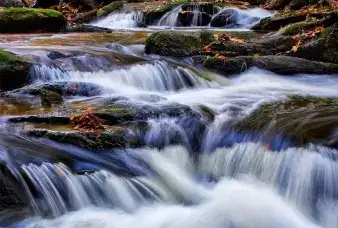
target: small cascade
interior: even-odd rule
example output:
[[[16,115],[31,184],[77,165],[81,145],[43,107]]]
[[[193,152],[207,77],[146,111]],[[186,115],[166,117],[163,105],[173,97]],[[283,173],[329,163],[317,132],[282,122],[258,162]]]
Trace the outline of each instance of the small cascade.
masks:
[[[208,26],[215,27],[238,28],[251,28],[254,24],[258,23],[260,19],[271,16],[271,12],[260,8],[248,9],[243,10],[236,8],[223,8],[216,6],[209,7],[211,6],[196,3],[196,4],[191,3],[191,4],[177,6],[170,11],[165,14],[159,21],[157,25],[160,26],[178,27],[183,26]]]
[[[112,29],[131,28],[139,27],[139,26],[143,19],[143,13],[138,11],[134,11],[130,12],[112,13],[105,18],[104,18],[90,24],[92,25],[100,27]]]
[[[179,12],[181,12],[182,11],[181,6],[178,6],[173,9],[165,14],[159,21],[157,25],[160,26],[168,26],[173,27],[177,26],[178,22],[178,18]]]
[[[154,91],[173,91],[191,87],[195,87],[206,88],[216,86],[216,83],[206,81],[198,76],[197,74],[190,70],[182,67],[174,67],[163,61],[155,61],[154,63],[136,64],[128,68],[117,68],[111,71],[83,72],[75,70],[67,71],[44,65],[36,65],[34,68],[34,74],[35,80],[44,82],[49,81],[71,81],[92,83],[97,84],[108,90],[125,92],[125,89],[130,88],[136,88]]]

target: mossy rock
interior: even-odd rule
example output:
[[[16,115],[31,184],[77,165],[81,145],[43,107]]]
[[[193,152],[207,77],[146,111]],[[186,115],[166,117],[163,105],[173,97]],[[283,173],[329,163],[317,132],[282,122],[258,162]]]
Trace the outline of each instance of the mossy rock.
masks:
[[[28,82],[31,64],[25,59],[14,55],[8,52],[0,50],[0,90],[10,90],[18,88],[25,85]]]
[[[261,30],[276,31],[288,25],[304,21],[306,21],[306,19],[310,17],[314,18],[321,19],[332,14],[334,14],[334,11],[333,13],[325,9],[321,10],[313,11],[301,11],[297,10],[285,13],[277,13],[276,15],[262,19],[260,22],[252,27],[253,30]]]
[[[298,144],[305,144],[311,142],[319,142],[329,146],[338,147],[337,141],[338,137],[334,133],[338,128],[338,98],[332,98],[304,97],[298,96],[292,96],[287,100],[264,104],[246,118],[241,121],[237,124],[237,129],[245,131],[257,131],[264,132],[269,135],[281,133],[293,139]]]
[[[101,8],[97,11],[97,16],[100,17],[104,17],[115,11],[120,10],[123,6],[123,1],[115,1],[117,2],[113,2]]]
[[[146,41],[146,45],[145,50],[147,54],[157,54],[165,56],[182,57],[192,55],[197,52],[204,47],[200,41],[199,34],[195,33],[190,33],[175,31],[160,31],[162,32],[157,32],[149,36]]]
[[[0,8],[0,33],[18,33],[41,32],[58,32],[67,25],[66,20],[62,13],[54,10],[48,9],[43,9],[21,8]]]
[[[224,75],[230,75],[239,74],[248,69],[255,67],[273,72],[277,74],[285,75],[308,74],[338,74],[338,64],[332,64],[314,61],[307,60],[305,59],[287,56],[275,56],[269,55],[267,56],[239,56],[225,60],[215,57],[211,57],[206,60],[203,65],[207,68],[211,70],[215,71]]]
[[[317,39],[314,40],[304,44],[299,47],[296,53],[294,53],[295,56],[317,61],[328,62],[338,64],[338,23],[333,26],[323,31]]]

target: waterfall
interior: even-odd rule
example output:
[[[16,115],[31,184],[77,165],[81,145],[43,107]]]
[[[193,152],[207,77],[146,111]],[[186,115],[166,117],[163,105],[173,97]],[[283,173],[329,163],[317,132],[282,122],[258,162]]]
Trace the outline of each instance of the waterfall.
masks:
[[[193,163],[187,151],[181,147],[169,147],[161,151],[145,149],[136,151],[158,175],[148,177],[122,178],[106,171],[85,175],[73,175],[68,168],[61,164],[44,164],[40,166],[30,165],[22,167],[37,188],[42,194],[43,199],[48,202],[49,207],[56,213],[82,208],[76,212],[69,213],[54,219],[48,219],[34,218],[22,223],[30,226],[51,227],[82,225],[93,227],[159,227],[165,225],[172,228],[187,227],[241,227],[245,228],[258,227],[269,228],[273,227],[286,228],[316,228],[317,226],[313,223],[284,198],[278,196],[274,190],[253,178],[240,178],[241,171],[248,171],[254,175],[264,177],[262,180],[271,180],[284,177],[271,173],[271,168],[278,164],[273,159],[255,158],[255,154],[259,153],[258,145],[248,144],[248,155],[243,158],[243,164],[234,161],[230,161],[232,156],[237,156],[237,161],[241,161],[241,149],[235,146],[229,150],[237,150],[233,154],[216,152],[208,157],[202,158],[201,165],[197,165],[195,169],[205,173],[212,172],[221,176],[226,175],[235,177],[239,180],[232,180],[224,178],[212,186],[204,186],[197,183],[192,176],[194,172]],[[307,177],[303,179],[291,171],[284,179],[288,183],[293,180],[295,188],[311,191],[311,178]],[[307,159],[294,168],[302,170],[301,174],[311,171],[311,167],[316,169],[316,162],[306,163]],[[285,168],[295,163],[284,158],[278,170]],[[335,175],[335,170],[328,168],[326,174]],[[222,167],[226,170],[237,170],[237,175],[233,172],[227,173],[222,171]],[[323,190],[330,183],[318,183]],[[85,205],[106,205],[100,208],[93,208]],[[173,205],[178,200],[188,204]],[[295,197],[303,198],[307,196],[296,194]],[[269,157],[271,152],[265,152]],[[213,172],[213,170],[219,170],[222,172]],[[300,157],[296,157],[297,162]],[[278,187],[279,182],[275,182]],[[334,214],[325,214],[329,216]]]
[[[133,12],[116,13],[112,13],[110,14],[106,17],[95,22],[91,23],[91,25],[107,28],[113,29],[128,28],[132,28],[139,27],[139,24],[142,22],[143,18],[143,13],[138,11],[131,11]]]
[[[181,67],[174,67],[163,61],[155,61],[154,63],[136,64],[126,68],[117,68],[111,71],[85,72],[75,70],[67,71],[44,65],[36,65],[34,68],[34,74],[35,80],[42,81],[68,81],[85,82],[97,84],[111,91],[121,91],[127,88],[136,88],[154,91],[172,91],[192,87],[209,88],[207,87],[216,86],[216,83],[206,81],[191,70]]]

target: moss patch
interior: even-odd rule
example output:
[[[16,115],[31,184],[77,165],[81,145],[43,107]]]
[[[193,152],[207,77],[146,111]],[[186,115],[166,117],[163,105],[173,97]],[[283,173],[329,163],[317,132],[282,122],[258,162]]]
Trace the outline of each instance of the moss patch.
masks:
[[[103,7],[98,10],[97,15],[98,17],[102,17],[106,16],[115,11],[120,10],[123,6],[123,2],[121,1],[115,1],[117,2],[113,2],[108,5]]]
[[[54,10],[48,9],[43,9],[21,8],[0,8],[0,32],[5,33],[13,33],[36,32],[56,32],[63,28],[66,24],[66,20],[64,16],[59,12]]]

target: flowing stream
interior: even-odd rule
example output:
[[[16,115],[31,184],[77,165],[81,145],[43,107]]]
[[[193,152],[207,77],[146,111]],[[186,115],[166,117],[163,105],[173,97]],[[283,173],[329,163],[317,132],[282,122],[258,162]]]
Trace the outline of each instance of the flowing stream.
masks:
[[[17,38],[4,36],[0,47],[18,54],[33,57],[37,62],[33,65],[29,88],[54,83],[82,83],[77,95],[65,97],[65,104],[72,105],[122,104],[153,110],[168,109],[173,106],[178,110],[190,110],[188,115],[185,111],[180,115],[163,115],[148,118],[141,123],[130,121],[127,135],[143,142],[142,146],[134,148],[114,148],[102,151],[91,151],[77,147],[48,140],[28,137],[9,123],[8,119],[21,113],[12,114],[0,111],[0,160],[20,186],[20,190],[26,197],[25,212],[7,210],[0,214],[0,225],[4,227],[27,227],[38,228],[67,227],[127,228],[131,227],[152,228],[164,227],[173,228],[185,227],[264,228],[338,228],[338,150],[314,142],[300,146],[284,135],[267,139],[257,132],[238,133],[231,128],[232,124],[246,117],[266,103],[286,100],[291,96],[308,96],[320,98],[338,98],[338,77],[325,75],[299,75],[283,77],[269,72],[254,68],[228,79],[204,70],[200,66],[192,64],[190,59],[176,59],[144,54],[144,45],[136,41],[143,33],[115,32],[110,40],[98,41],[95,34],[80,35],[68,34],[32,36],[26,42],[19,34]],[[111,28],[133,28],[143,15],[135,13],[112,14],[95,24],[99,26]],[[175,8],[157,23],[164,26],[175,26]],[[52,60],[46,56],[52,51],[62,52],[66,57]],[[203,113],[201,106],[213,113],[213,117],[208,119]],[[31,101],[34,97],[27,95],[21,95]],[[131,41],[127,39],[132,36],[138,37]],[[255,15],[254,10],[246,13]]]

